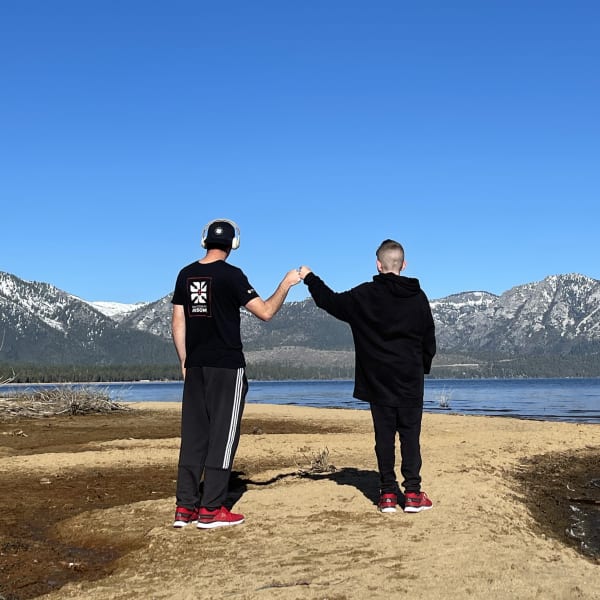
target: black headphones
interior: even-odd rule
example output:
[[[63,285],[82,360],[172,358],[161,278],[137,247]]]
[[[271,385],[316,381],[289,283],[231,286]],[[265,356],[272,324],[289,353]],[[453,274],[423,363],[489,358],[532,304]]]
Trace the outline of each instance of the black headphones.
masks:
[[[235,232],[235,236],[231,243],[231,248],[234,250],[239,248],[240,242],[240,231],[238,225],[234,222],[230,220],[226,219],[215,219],[206,224],[202,232],[201,243],[202,248],[206,248],[206,238],[210,227],[213,223],[220,222],[224,222],[230,224],[234,228]]]

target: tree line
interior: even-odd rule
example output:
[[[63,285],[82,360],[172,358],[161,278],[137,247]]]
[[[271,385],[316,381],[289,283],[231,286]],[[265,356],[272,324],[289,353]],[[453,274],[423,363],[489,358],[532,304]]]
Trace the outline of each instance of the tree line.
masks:
[[[126,382],[145,380],[155,381],[178,380],[182,378],[179,364],[171,365],[64,365],[0,364],[0,382],[25,383],[92,383],[121,381]],[[248,379],[263,380],[338,379],[349,379],[353,377],[353,369],[333,366],[316,368],[312,367],[290,366],[268,363],[248,364],[246,371]]]
[[[432,370],[432,377],[453,379],[468,378],[591,378],[600,377],[600,353],[592,353],[587,355],[544,355],[508,358],[489,358],[482,360],[475,366],[435,366]]]
[[[546,355],[501,359],[488,357],[474,365],[452,366],[434,365],[430,377],[455,379],[466,378],[553,378],[576,377],[600,377],[600,353],[585,355]],[[29,383],[109,382],[116,381],[130,382],[143,380],[158,381],[182,379],[179,364],[137,365],[45,365],[0,363],[0,382]],[[346,365],[325,364],[318,366],[303,366],[298,364],[267,362],[249,363],[246,370],[248,378],[258,380],[314,380],[353,379],[354,367]]]
[[[181,373],[178,364],[172,365],[64,365],[0,364],[0,382],[9,380],[14,383],[68,383],[72,382],[81,383],[90,383],[119,381],[130,382],[144,380],[172,380],[181,379]]]

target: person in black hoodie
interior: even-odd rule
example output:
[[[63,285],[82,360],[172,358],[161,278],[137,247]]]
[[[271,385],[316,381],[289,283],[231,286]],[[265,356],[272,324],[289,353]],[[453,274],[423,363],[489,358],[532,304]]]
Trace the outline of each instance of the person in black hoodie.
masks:
[[[355,347],[355,377],[353,397],[370,403],[375,435],[375,450],[380,478],[380,496],[378,507],[381,512],[396,512],[400,492],[395,471],[395,438],[399,433],[404,495],[403,508],[405,512],[418,512],[432,508],[432,503],[426,493],[421,491],[421,465],[420,438],[424,390],[424,374],[429,373],[436,350],[435,327],[428,299],[417,279],[399,275],[406,266],[402,244],[386,238],[376,251],[378,276],[343,293],[336,293],[306,266],[299,267],[299,272],[316,304],[330,314],[350,325]]]

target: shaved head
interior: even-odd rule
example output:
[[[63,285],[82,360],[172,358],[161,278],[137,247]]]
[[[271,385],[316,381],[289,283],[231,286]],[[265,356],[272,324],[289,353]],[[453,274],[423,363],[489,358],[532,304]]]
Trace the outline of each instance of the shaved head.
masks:
[[[404,266],[404,250],[401,244],[391,239],[385,239],[380,245],[376,252],[379,268],[382,273],[392,272],[399,275]]]

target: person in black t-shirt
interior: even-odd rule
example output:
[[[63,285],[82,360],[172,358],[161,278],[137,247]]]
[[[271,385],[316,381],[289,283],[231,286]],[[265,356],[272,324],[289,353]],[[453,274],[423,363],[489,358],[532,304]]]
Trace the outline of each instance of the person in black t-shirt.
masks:
[[[243,523],[244,515],[231,513],[225,505],[232,465],[239,440],[241,419],[248,387],[240,331],[240,307],[244,307],[261,320],[269,321],[280,309],[291,287],[300,281],[297,268],[288,272],[272,295],[264,301],[251,285],[242,270],[225,262],[232,250],[239,247],[239,229],[233,221],[219,219],[208,224],[203,230],[202,245],[207,250],[204,258],[183,268],[178,275],[173,296],[172,336],[184,377],[180,448],[176,497],[177,503],[174,527],[179,528],[193,522],[200,528],[213,528]],[[203,491],[200,495],[200,481],[204,473]]]
[[[399,275],[405,267],[403,246],[390,239],[383,241],[376,253],[378,274],[372,280],[343,293],[335,293],[306,266],[300,267],[300,276],[308,287],[317,306],[350,325],[355,345],[355,375],[354,398],[369,402],[375,431],[375,449],[380,477],[380,496],[378,507],[381,512],[396,512],[399,490],[395,472],[395,437],[399,434],[402,463],[401,469],[405,491],[403,504],[404,512],[419,512],[432,507],[432,502],[420,488],[421,482],[420,471],[422,464],[420,449],[420,436],[423,406],[424,374],[429,373],[436,350],[435,327],[428,299],[420,287],[418,280]]]

